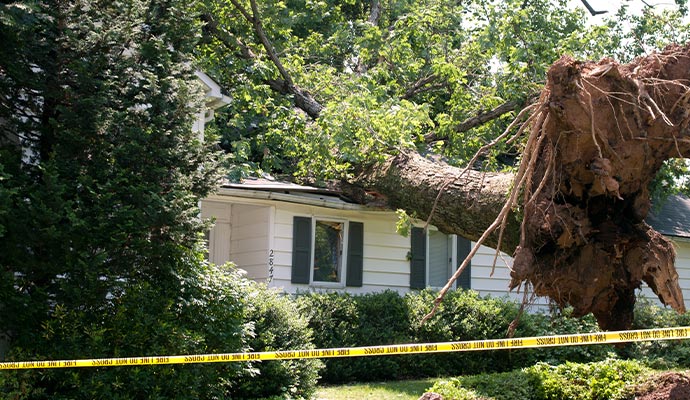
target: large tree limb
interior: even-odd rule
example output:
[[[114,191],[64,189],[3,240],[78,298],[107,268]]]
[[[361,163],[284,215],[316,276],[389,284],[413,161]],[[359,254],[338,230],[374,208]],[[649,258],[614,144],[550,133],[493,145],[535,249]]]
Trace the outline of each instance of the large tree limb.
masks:
[[[513,174],[497,173],[488,173],[471,170],[467,171],[459,178],[462,169],[434,161],[429,161],[416,153],[404,152],[388,159],[386,162],[372,166],[361,172],[354,181],[358,185],[384,195],[389,207],[404,209],[424,220],[429,219],[430,223],[447,233],[453,233],[476,241],[492,223],[504,205],[512,183]],[[519,222],[512,218],[502,242],[502,249],[510,253],[517,247],[519,235]],[[486,245],[497,247],[498,238],[495,234],[487,240]],[[436,200],[441,189],[444,193]],[[436,202],[436,211],[432,212],[432,208]]]

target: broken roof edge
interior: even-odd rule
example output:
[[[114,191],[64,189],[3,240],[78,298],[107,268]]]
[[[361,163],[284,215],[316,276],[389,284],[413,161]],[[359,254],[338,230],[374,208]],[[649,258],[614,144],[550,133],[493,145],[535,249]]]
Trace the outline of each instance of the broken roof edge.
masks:
[[[223,182],[216,194],[220,195],[289,202],[335,209],[359,211],[390,212],[390,208],[375,203],[363,204],[350,198],[342,192],[333,188],[328,188],[296,184],[291,182],[281,181],[269,178],[248,178],[239,183],[235,182]]]
[[[337,190],[304,185],[264,178],[249,178],[240,183],[227,182],[222,184],[218,194],[258,199],[284,201],[344,210],[371,211],[394,211],[389,208],[381,206],[363,205],[349,199]],[[659,210],[650,212],[646,220],[648,224],[663,235],[685,241],[690,241],[690,199],[682,195],[672,195],[664,202]]]

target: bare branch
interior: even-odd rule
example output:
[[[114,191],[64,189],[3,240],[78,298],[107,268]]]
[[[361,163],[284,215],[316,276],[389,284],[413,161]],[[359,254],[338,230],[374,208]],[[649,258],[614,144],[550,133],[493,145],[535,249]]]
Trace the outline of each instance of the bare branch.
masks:
[[[369,23],[373,25],[377,25],[380,17],[381,11],[381,4],[379,0],[373,0],[372,2],[370,14],[368,20]]]
[[[504,115],[517,109],[523,105],[523,102],[512,100],[506,102],[491,110],[482,112],[461,122],[455,129],[455,132],[462,133],[496,119]],[[434,132],[430,132],[424,138],[426,143],[438,141],[448,140],[448,136],[440,136]],[[533,98],[535,96],[529,96],[529,98]]]
[[[272,44],[268,39],[263,29],[262,23],[259,15],[258,6],[256,0],[250,0],[252,12],[252,17],[250,21],[253,25],[255,31],[271,60],[277,68],[282,78],[286,81],[288,85],[295,85],[291,77],[280,61]],[[237,4],[237,0],[231,0],[233,4]]]
[[[441,88],[447,86],[445,83],[439,83],[431,84],[439,78],[437,74],[432,74],[423,77],[416,81],[411,87],[407,89],[405,93],[402,97],[404,99],[409,99],[419,94],[435,89]]]

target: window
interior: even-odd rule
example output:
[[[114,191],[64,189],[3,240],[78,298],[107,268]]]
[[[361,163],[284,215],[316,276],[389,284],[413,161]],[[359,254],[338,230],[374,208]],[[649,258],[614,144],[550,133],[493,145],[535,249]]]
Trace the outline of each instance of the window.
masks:
[[[326,218],[294,217],[293,226],[292,283],[310,284],[361,287],[363,278],[363,224],[358,222],[351,222],[332,220]]]
[[[428,231],[428,239],[429,249],[427,263],[428,286],[435,287],[443,287],[452,275],[453,267],[453,258],[450,252],[452,249],[451,237],[437,231]]]
[[[464,259],[470,250],[470,241],[455,235],[448,235],[430,229],[426,235],[424,229],[414,227],[411,232],[410,287],[414,289],[422,289],[426,287],[443,287],[454,273],[457,267]],[[471,280],[471,264],[469,264],[455,283],[457,288],[470,288]]]
[[[339,222],[316,220],[315,225],[314,244],[313,267],[312,282],[340,282],[342,274],[343,241],[344,227],[343,223]]]

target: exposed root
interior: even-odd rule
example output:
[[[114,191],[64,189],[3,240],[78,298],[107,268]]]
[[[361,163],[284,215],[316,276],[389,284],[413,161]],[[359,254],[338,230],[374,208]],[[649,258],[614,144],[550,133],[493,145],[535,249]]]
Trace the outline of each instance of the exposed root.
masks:
[[[603,329],[624,329],[630,327],[635,299],[634,292],[644,280],[664,303],[681,312],[686,311],[675,268],[673,246],[644,222],[650,207],[648,185],[664,161],[669,158],[690,156],[690,90],[685,83],[690,77],[690,47],[671,46],[662,53],[641,58],[628,65],[620,65],[609,59],[594,63],[581,63],[565,57],[554,64],[549,72],[547,83],[537,103],[524,110],[499,138],[481,149],[467,168],[484,152],[509,136],[509,130],[518,129],[507,141],[511,143],[527,135],[522,160],[509,196],[497,217],[476,243],[468,255],[435,300],[433,309],[423,320],[431,317],[454,282],[461,274],[487,237],[498,230],[499,246],[510,212],[520,205],[523,216],[519,243],[511,270],[511,289],[532,286],[534,296],[548,296],[561,306],[572,305],[577,316],[593,312]],[[531,113],[523,122],[526,109]]]

